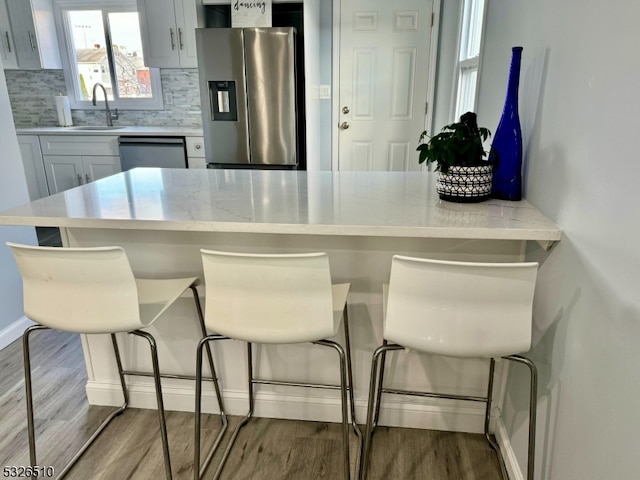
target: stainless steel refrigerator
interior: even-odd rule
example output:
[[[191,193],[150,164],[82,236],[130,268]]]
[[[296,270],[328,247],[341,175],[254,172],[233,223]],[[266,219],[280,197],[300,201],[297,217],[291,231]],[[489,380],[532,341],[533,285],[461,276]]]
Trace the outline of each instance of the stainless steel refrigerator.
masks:
[[[299,162],[297,130],[295,40],[296,30],[291,27],[271,28],[206,28],[196,29],[197,50],[206,159],[209,167],[282,168],[296,168]]]

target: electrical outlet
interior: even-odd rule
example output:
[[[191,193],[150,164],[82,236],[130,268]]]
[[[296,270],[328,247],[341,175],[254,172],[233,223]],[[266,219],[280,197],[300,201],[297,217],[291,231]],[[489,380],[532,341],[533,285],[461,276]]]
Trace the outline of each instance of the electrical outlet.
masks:
[[[171,93],[165,93],[165,104],[168,105],[172,105],[173,103],[173,98]]]

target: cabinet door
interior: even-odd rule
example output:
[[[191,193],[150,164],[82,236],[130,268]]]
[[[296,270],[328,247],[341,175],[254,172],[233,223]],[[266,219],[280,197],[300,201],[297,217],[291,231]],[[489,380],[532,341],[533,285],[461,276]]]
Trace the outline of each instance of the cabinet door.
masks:
[[[14,37],[18,64],[20,69],[58,69],[62,68],[58,46],[55,25],[52,0],[7,0],[8,11]]]
[[[7,4],[14,36],[18,63],[21,68],[40,68],[40,61],[37,52],[37,40],[33,18],[31,12],[31,2],[28,0],[7,0]]]
[[[121,172],[120,160],[119,156],[82,156],[82,162],[84,173],[84,183],[87,183]]]
[[[153,67],[175,68],[180,67],[178,30],[176,26],[173,0],[137,0],[143,48],[143,53],[146,66]]]
[[[184,68],[197,68],[197,58],[195,28],[204,27],[204,15],[203,8],[200,2],[195,0],[175,0],[175,7],[176,23],[178,31],[178,43],[180,59],[180,66]]]
[[[34,135],[18,135],[18,142],[20,147],[23,165],[29,193],[30,199],[32,201],[49,195],[44,167],[43,158],[38,137]]]
[[[6,3],[2,0],[0,0],[0,56],[1,56],[4,69],[17,69],[18,67],[15,45],[7,10]]]
[[[84,184],[84,173],[81,156],[59,156],[45,155],[43,156],[48,188],[50,193],[53,194]]]

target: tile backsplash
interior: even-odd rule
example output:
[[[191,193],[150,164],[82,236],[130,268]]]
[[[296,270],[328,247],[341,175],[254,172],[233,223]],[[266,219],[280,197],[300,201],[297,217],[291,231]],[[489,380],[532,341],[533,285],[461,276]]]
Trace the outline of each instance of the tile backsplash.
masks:
[[[66,87],[62,70],[5,70],[6,80],[15,124],[17,128],[58,125],[53,96],[61,93],[66,94]],[[164,99],[169,93],[173,103],[165,105],[163,110],[119,110],[119,119],[113,122],[117,125],[152,126],[172,126],[200,128],[202,126],[197,69],[162,69],[160,73]],[[93,110],[72,110],[73,125],[103,125],[105,121],[103,107]]]

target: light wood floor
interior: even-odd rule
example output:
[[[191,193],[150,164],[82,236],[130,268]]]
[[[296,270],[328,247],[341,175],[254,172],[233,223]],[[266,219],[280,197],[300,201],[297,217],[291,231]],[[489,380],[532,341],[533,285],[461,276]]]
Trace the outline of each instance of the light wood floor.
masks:
[[[59,471],[112,408],[88,406],[84,393],[85,371],[79,337],[45,330],[32,335],[32,358],[39,465],[53,465]],[[334,424],[257,418],[253,420],[241,433],[223,475],[224,479],[291,480],[342,479],[340,425]],[[380,427],[376,431],[369,479],[472,480],[501,480],[496,457],[481,435]],[[89,480],[164,479],[162,454],[156,411],[130,409],[114,421],[68,475],[69,480]],[[0,353],[0,465],[28,465],[28,449],[25,414],[21,343],[16,341]],[[175,480],[192,479],[193,415],[181,412],[166,412],[174,475]],[[214,439],[220,425],[218,417],[211,415],[203,419],[203,451]],[[357,443],[352,435],[352,473],[356,467]],[[232,417],[225,444],[239,418]],[[211,478],[217,460],[216,456],[205,477]]]

